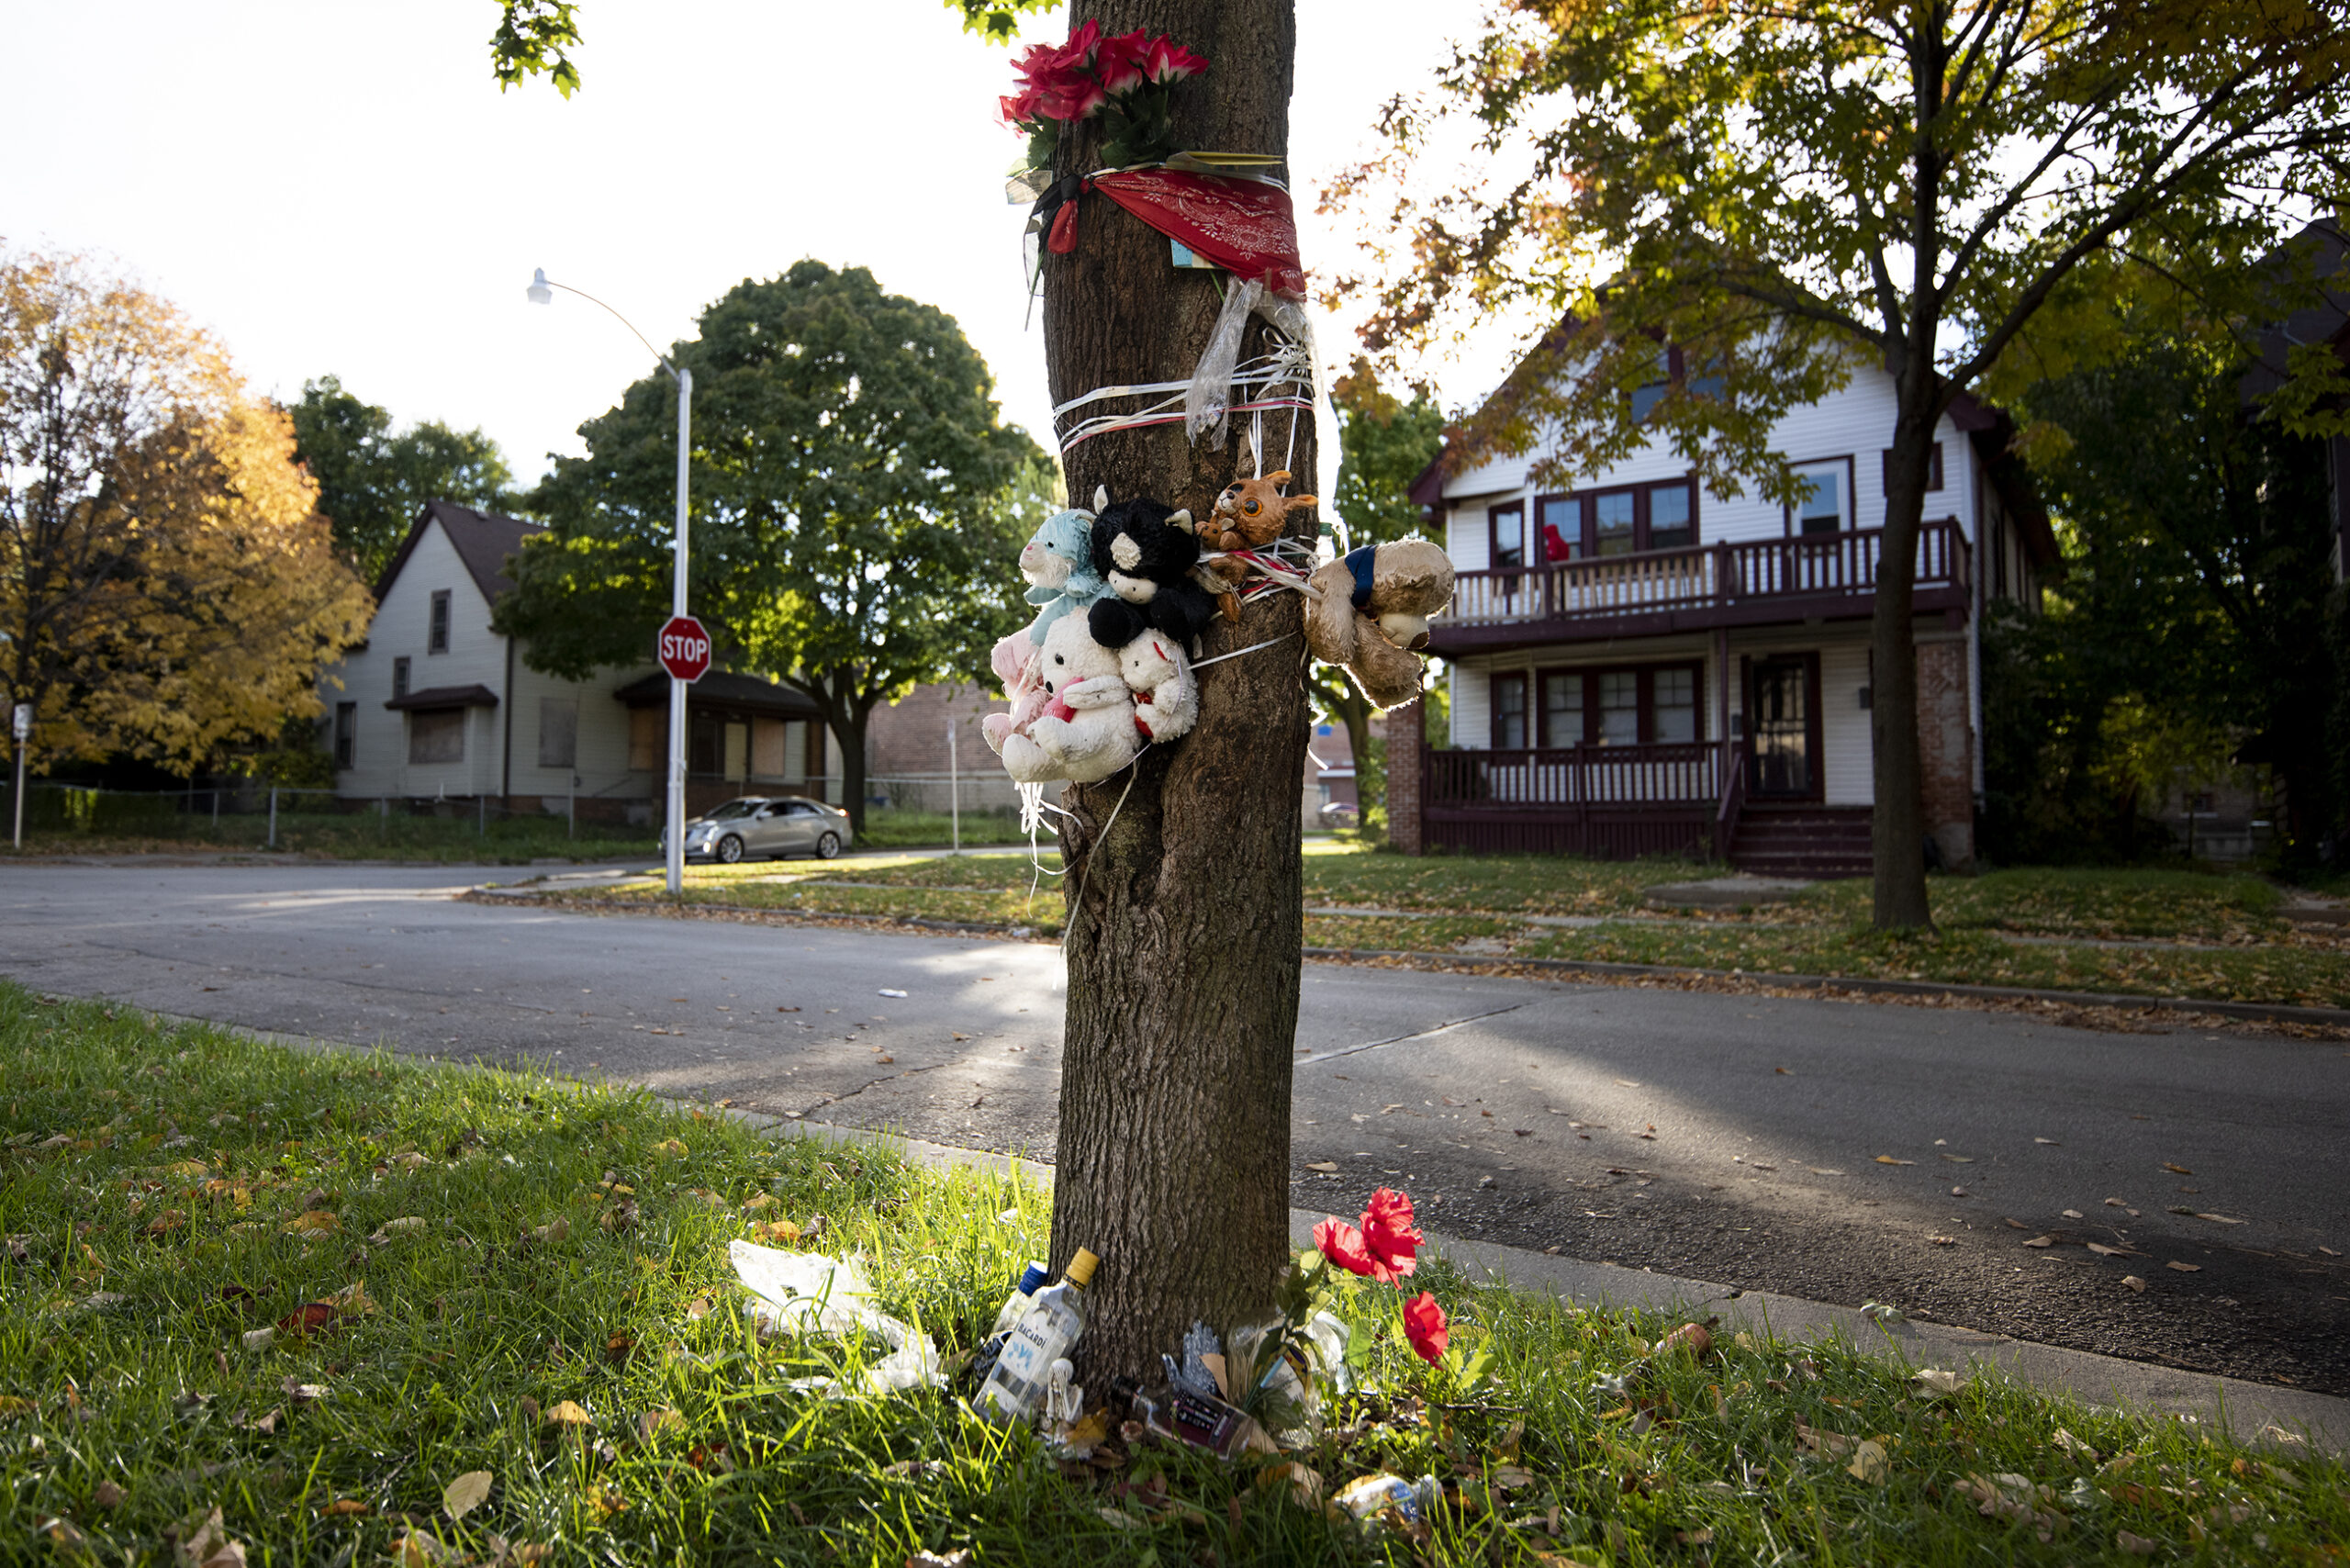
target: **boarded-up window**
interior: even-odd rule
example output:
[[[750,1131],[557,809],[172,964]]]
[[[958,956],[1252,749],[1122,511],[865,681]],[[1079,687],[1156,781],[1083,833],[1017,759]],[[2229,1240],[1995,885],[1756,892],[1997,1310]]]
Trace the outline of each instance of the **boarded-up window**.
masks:
[[[755,778],[779,780],[786,776],[789,729],[784,722],[771,719],[758,718],[752,721],[752,772]]]
[[[634,708],[630,711],[630,733],[629,768],[633,771],[658,771],[662,769],[666,737],[666,711],[660,708]]]
[[[459,708],[414,711],[408,714],[408,760],[411,765],[456,763],[464,761],[466,709]]]
[[[549,696],[541,698],[538,765],[543,767],[570,768],[576,765],[577,702],[576,698]]]

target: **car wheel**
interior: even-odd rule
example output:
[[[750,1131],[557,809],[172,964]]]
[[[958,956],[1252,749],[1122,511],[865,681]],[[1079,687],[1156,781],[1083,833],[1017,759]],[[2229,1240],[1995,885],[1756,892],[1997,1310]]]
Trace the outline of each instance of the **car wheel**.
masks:
[[[827,860],[836,857],[840,854],[842,846],[839,834],[831,831],[826,831],[820,836],[815,848],[816,857]]]
[[[715,848],[715,857],[722,863],[731,865],[739,863],[744,855],[743,841],[736,835],[727,834],[720,839]]]

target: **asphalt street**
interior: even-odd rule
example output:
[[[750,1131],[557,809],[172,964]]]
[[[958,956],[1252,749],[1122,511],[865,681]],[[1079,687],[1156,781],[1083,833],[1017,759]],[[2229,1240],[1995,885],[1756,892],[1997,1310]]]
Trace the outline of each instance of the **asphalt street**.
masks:
[[[1886,1301],[1913,1315],[2055,1345],[2350,1394],[2350,1049],[2250,1033],[2087,1033],[2011,1014],[1308,964],[1297,1041],[1292,1203],[1350,1216],[1373,1186],[1404,1185],[1438,1232],[1839,1304]],[[1062,966],[1057,946],[832,928],[573,913],[454,901],[469,881],[513,870],[297,864],[251,867],[20,863],[0,868],[0,973],[47,993],[108,996],[165,1013],[463,1059],[523,1060],[760,1111],[1051,1159],[1058,1081]]]

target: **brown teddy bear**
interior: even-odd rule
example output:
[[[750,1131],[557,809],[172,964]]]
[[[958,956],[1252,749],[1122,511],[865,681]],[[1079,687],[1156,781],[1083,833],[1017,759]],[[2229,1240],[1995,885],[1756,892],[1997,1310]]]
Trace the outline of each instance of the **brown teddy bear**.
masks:
[[[1310,577],[1304,628],[1311,652],[1321,661],[1345,668],[1366,698],[1378,709],[1391,708],[1411,700],[1420,693],[1423,666],[1416,651],[1428,641],[1428,619],[1449,604],[1455,586],[1453,566],[1440,546],[1423,539],[1361,547],[1317,569]]]

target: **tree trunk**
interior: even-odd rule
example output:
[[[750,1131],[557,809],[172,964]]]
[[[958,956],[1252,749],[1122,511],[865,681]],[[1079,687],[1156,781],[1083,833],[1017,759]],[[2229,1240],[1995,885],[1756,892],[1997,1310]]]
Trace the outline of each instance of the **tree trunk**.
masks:
[[[866,824],[867,788],[867,735],[870,707],[858,697],[850,697],[843,700],[841,722],[832,726],[842,751],[842,807],[849,815],[852,833],[861,837]]]
[[[1932,924],[1925,878],[1922,757],[1919,734],[1919,689],[1913,618],[1916,551],[1940,399],[1930,363],[1915,355],[1900,379],[1895,442],[1887,470],[1886,509],[1874,601],[1871,722],[1874,748],[1873,869],[1874,925],[1883,931],[1923,928]]]
[[[1148,1375],[1196,1318],[1223,1330],[1267,1316],[1286,1258],[1291,1078],[1302,946],[1300,786],[1308,723],[1299,598],[1284,591],[1250,600],[1237,628],[1221,621],[1203,638],[1202,658],[1280,637],[1280,644],[1203,668],[1197,728],[1102,784],[1065,790],[1068,985],[1051,1255],[1058,1270],[1082,1246],[1101,1255],[1080,1362],[1082,1382],[1101,1387],[1117,1372]],[[1193,372],[1220,305],[1211,274],[1171,267],[1169,240],[1098,195],[1085,196],[1073,253],[1045,257],[1043,318],[1053,398],[1060,403],[1103,386],[1179,380]],[[1291,0],[1111,0],[1072,7],[1072,24],[1093,14],[1110,35],[1142,27],[1206,56],[1209,70],[1174,91],[1173,115],[1183,146],[1284,155],[1294,46]],[[1248,447],[1237,420],[1225,451],[1189,446],[1180,423],[1096,437],[1064,454],[1070,493],[1083,504],[1102,484],[1113,500],[1147,497],[1204,517]],[[1099,121],[1063,140],[1058,173],[1098,167]],[[1287,465],[1311,475],[1315,460],[1309,420]],[[1268,443],[1288,438],[1277,414],[1269,419]]]

